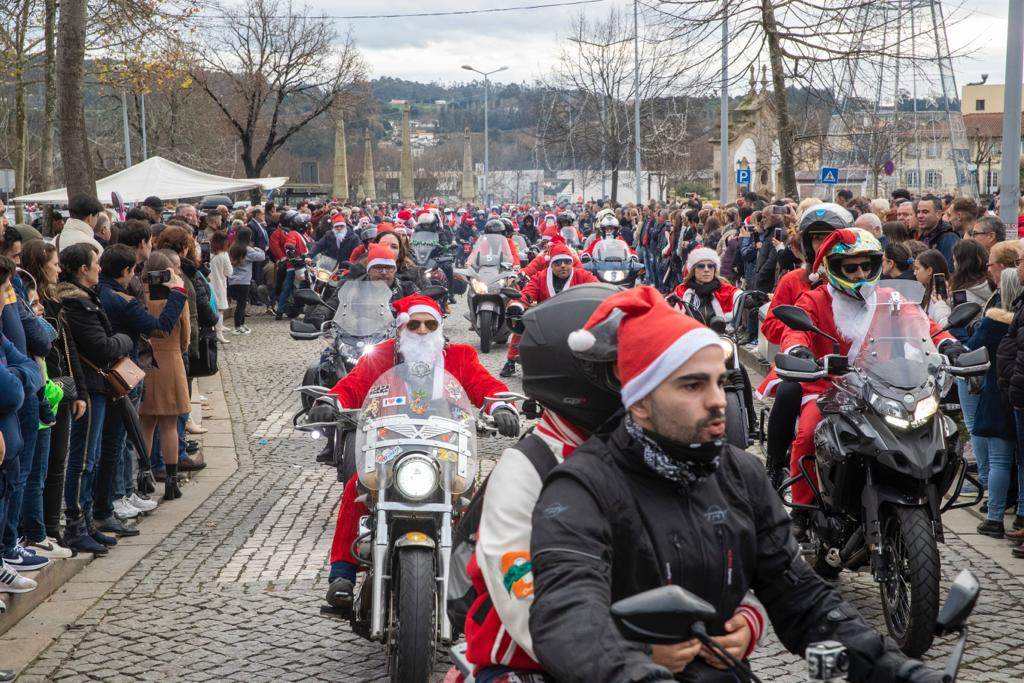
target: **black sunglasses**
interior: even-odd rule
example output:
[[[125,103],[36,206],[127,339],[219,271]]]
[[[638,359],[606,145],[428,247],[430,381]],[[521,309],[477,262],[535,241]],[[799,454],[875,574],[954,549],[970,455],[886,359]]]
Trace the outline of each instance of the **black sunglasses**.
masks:
[[[866,262],[859,262],[853,263],[845,262],[840,265],[842,272],[847,275],[852,275],[858,272],[870,273],[873,268],[871,261]]]
[[[432,319],[430,320],[422,321],[413,319],[407,322],[406,326],[409,330],[414,331],[418,330],[422,324],[428,331],[432,332],[437,330],[439,326],[438,321]]]
[[[714,270],[716,267],[714,263],[708,262],[702,262],[694,265],[694,270]]]

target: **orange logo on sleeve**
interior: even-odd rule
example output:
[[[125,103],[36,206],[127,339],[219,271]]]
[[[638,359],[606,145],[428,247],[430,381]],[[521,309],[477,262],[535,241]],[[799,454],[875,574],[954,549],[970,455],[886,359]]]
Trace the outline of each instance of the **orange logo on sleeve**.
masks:
[[[512,551],[503,555],[501,559],[501,569],[503,576],[503,584],[507,592],[518,599],[525,599],[533,596],[533,581],[527,579],[532,570],[529,551]]]

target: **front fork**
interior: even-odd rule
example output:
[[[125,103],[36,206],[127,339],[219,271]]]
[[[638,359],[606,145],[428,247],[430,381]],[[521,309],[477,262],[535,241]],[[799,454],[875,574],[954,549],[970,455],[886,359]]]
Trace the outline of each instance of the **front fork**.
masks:
[[[867,468],[862,500],[864,515],[865,544],[869,551],[872,575],[879,582],[889,580],[893,568],[885,564],[883,551],[881,509],[882,502],[877,493],[871,469]],[[932,522],[933,532],[937,542],[945,542],[941,520],[940,503],[937,490],[934,484],[928,484],[925,492],[926,502]]]

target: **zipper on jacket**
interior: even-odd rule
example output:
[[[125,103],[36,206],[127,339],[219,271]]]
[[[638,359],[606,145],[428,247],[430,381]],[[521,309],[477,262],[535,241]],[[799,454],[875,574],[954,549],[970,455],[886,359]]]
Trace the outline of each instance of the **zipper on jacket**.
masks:
[[[721,525],[716,525],[716,535],[719,541],[723,565],[723,589],[731,587],[733,579],[734,559],[734,554],[732,549],[726,547],[725,535]]]

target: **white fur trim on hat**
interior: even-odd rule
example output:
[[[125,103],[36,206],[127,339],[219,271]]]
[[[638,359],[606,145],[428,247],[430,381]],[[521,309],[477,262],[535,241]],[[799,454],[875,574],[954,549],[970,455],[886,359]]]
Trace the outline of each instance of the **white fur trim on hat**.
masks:
[[[392,267],[396,267],[396,262],[394,259],[376,258],[369,261],[366,266],[367,270],[375,266],[379,265],[383,265]]]
[[[580,352],[584,352],[590,350],[596,344],[596,339],[590,331],[585,329],[579,329],[570,333],[567,339],[568,345],[571,351]]]
[[[408,314],[410,317],[414,314],[425,313],[430,315],[440,323],[442,321],[442,317],[439,311],[432,306],[420,304],[410,307]]]
[[[412,317],[406,312],[401,312],[396,317],[396,322],[398,326],[405,325]]]
[[[620,391],[623,405],[627,408],[655,390],[658,385],[684,364],[697,352],[707,346],[719,346],[719,336],[709,328],[697,327],[684,334],[663,352],[640,373],[623,385]]]
[[[572,261],[573,259],[572,254],[562,253],[550,257],[550,262],[553,263],[564,260]]]
[[[693,250],[689,253],[686,262],[686,270],[691,271],[695,264],[706,261],[712,261],[718,270],[721,266],[720,258],[715,250],[707,247],[701,247]]]

